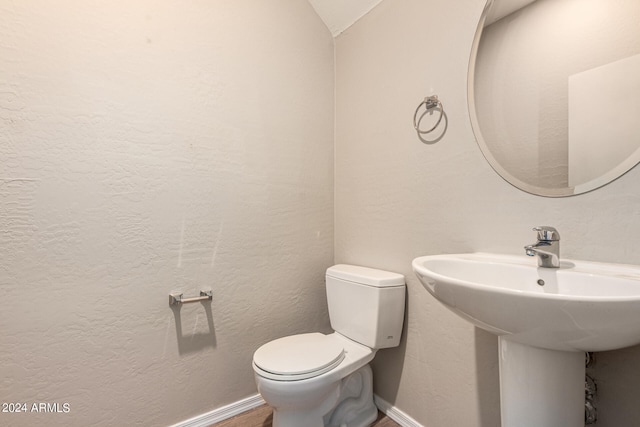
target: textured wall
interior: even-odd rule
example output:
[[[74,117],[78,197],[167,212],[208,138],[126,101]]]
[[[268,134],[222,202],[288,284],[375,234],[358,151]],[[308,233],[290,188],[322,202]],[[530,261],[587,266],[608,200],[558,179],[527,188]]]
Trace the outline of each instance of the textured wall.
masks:
[[[3,2],[0,6],[0,283],[4,303],[0,313],[0,402],[69,403],[69,414],[0,414],[0,425],[151,426],[169,425],[256,393],[250,361],[254,350],[264,342],[285,334],[328,329],[323,270],[333,262],[333,39],[308,3],[292,0],[166,1],[125,1]],[[201,288],[213,288],[212,304],[192,304],[174,312],[168,305],[168,292],[179,289],[192,296]]]
[[[550,199],[529,195],[510,186],[490,168],[476,145],[470,125],[466,103],[466,73],[471,44],[484,1],[386,0],[336,39],[336,262],[364,264],[405,274],[408,281],[408,311],[404,338],[399,348],[380,351],[374,361],[375,391],[427,427],[493,427],[499,424],[499,405],[497,339],[473,327],[438,304],[413,276],[410,264],[414,257],[428,254],[482,251],[522,255],[523,245],[534,241],[533,225],[554,225],[560,230],[562,255],[567,258],[640,264],[640,192],[640,168],[636,168],[621,178],[598,191],[570,198]],[[640,346],[629,349],[597,354],[595,375],[599,383],[600,426],[613,427],[640,424],[637,397],[640,393]],[[426,95],[436,92],[444,104],[449,124],[445,137],[434,145],[421,144],[412,127],[413,110]]]

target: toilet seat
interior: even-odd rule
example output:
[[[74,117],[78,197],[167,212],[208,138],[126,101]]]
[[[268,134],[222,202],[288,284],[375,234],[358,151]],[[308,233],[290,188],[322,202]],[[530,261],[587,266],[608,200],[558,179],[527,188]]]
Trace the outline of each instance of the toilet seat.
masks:
[[[333,369],[341,363],[345,357],[344,348],[339,341],[320,333],[307,333],[280,338],[265,344],[258,349],[254,354],[253,360],[255,367],[259,369],[259,375],[271,379],[283,381],[292,381],[306,379],[318,376]]]

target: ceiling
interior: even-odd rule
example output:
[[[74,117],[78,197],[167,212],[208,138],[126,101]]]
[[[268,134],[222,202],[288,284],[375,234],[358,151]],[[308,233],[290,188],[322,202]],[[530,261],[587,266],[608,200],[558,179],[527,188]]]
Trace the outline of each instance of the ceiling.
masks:
[[[492,7],[486,18],[484,25],[487,26],[520,9],[536,0],[494,0]]]
[[[331,32],[334,37],[338,35],[345,30],[381,2],[383,0],[308,0]]]
[[[362,17],[383,0],[308,0],[311,4],[332,34],[335,37],[345,30]],[[486,20],[485,26],[525,6],[535,0],[495,0],[495,4]]]

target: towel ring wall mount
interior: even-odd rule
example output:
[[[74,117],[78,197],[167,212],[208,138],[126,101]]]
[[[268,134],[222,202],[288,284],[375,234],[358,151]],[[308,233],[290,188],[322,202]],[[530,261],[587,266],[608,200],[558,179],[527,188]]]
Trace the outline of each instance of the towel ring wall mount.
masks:
[[[418,106],[415,111],[413,119],[414,127],[419,136],[433,132],[440,124],[443,118],[444,114],[443,106],[437,95],[432,95],[424,98],[424,99]],[[439,110],[440,114],[435,124],[431,128],[424,130],[420,126],[423,119],[427,114],[432,115],[435,110]],[[419,113],[424,105],[424,108],[420,116]]]

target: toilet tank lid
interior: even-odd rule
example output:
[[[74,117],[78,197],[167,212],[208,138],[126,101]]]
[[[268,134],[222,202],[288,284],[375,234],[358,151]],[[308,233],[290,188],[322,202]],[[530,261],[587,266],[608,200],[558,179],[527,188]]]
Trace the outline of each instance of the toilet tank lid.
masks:
[[[363,284],[376,287],[385,287],[400,286],[405,284],[405,279],[403,275],[386,271],[366,267],[342,264],[329,267],[326,272],[327,277],[339,279]]]

